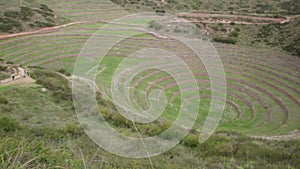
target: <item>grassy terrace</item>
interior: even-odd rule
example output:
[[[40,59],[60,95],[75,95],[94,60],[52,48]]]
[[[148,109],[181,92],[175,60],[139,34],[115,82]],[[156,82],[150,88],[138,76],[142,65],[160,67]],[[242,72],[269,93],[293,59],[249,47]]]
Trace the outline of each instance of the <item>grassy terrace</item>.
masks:
[[[292,56],[286,56],[286,59],[279,62],[277,58],[281,56],[280,52],[269,51],[271,49],[259,49],[242,46],[238,46],[219,44],[215,44],[224,64],[227,77],[228,89],[227,107],[223,117],[228,120],[223,120],[219,130],[231,130],[258,135],[281,133],[294,130],[300,127],[297,122],[300,117],[299,113],[300,103],[300,75],[297,69],[296,62],[299,62],[297,58],[289,59]],[[0,41],[1,48],[1,52],[0,56],[6,61],[12,61],[17,64],[21,64],[25,66],[41,66],[51,70],[58,70],[63,68],[71,74],[78,54],[88,38],[101,27],[104,23],[87,23],[63,28],[56,32],[26,36],[10,39]],[[100,65],[101,72],[98,76],[97,81],[102,91],[109,91],[113,73],[118,65],[123,61],[126,56],[142,47],[158,47],[170,42],[167,41],[163,42],[152,36],[148,35],[140,35],[124,41],[112,49],[104,59]],[[180,100],[179,90],[174,81],[166,75],[159,72],[147,71],[136,77],[131,84],[136,87],[136,91],[133,91],[133,96],[142,107],[147,108],[147,102],[138,94],[144,92],[148,93],[155,89],[165,87],[166,96],[174,107],[167,108],[166,117],[172,117],[170,114],[176,115],[177,107]],[[199,81],[200,93],[210,95],[209,90],[210,87],[206,71],[202,65],[194,65],[193,58],[189,59],[189,54],[185,52],[182,55],[191,67],[196,76]],[[103,38],[108,35],[113,34],[117,36],[125,35],[130,32],[124,30],[116,32],[114,28],[102,31]],[[199,111],[198,127],[204,121],[209,107],[206,106]],[[210,103],[209,97],[203,99],[202,105]],[[168,47],[172,49],[176,49],[176,43]],[[292,66],[286,67],[288,63]],[[178,49],[179,52],[184,49]]]
[[[209,112],[212,92],[208,74],[204,66],[191,50],[172,39],[163,39],[150,34],[143,33],[123,40],[111,49],[103,59],[97,70],[96,83],[100,90],[96,94],[96,100],[100,111],[108,123],[117,131],[127,136],[136,137],[140,135],[145,137],[157,135],[170,127],[176,119],[182,104],[181,95],[192,96],[198,92],[201,96],[197,118],[194,127],[185,139],[172,150],[156,157],[150,159],[129,159],[116,156],[109,153],[98,147],[85,133],[79,124],[73,105],[69,77],[73,72],[77,57],[89,38],[106,24],[96,20],[108,21],[129,14],[117,5],[107,0],[68,1],[50,0],[43,0],[55,13],[63,16],[71,21],[95,21],[88,23],[83,23],[61,28],[54,31],[0,40],[0,59],[29,69],[32,77],[38,82],[34,83],[15,83],[11,85],[0,85],[0,168],[137,168],[271,168],[300,168],[300,151],[299,140],[289,140],[295,131],[300,130],[300,58],[269,48],[213,43],[220,56],[224,66],[227,83],[227,94],[226,107],[216,133],[204,144],[198,144],[199,134]],[[137,123],[135,127],[132,123],[121,115],[111,101],[111,86],[114,74],[120,64],[131,54],[144,48],[157,48],[167,50],[177,54],[188,66],[195,77],[198,88],[194,88],[188,75],[182,72],[182,68],[165,60],[155,59],[149,59],[149,63],[154,63],[158,66],[163,66],[179,75],[180,83],[185,88],[182,92],[174,77],[167,73],[154,68],[141,71],[129,82],[129,96],[135,108],[146,110],[151,107],[148,96],[153,91],[159,89],[163,91],[166,97],[167,103],[162,115],[152,123],[147,124]],[[193,9],[193,1],[186,1],[186,6],[181,2],[170,10],[175,11],[186,7],[190,10],[216,10],[220,13],[228,13],[242,5],[238,13],[255,14],[256,2],[234,0],[230,2],[214,0],[215,6],[209,6],[205,3],[198,9]],[[129,26],[119,30],[120,26],[112,24],[110,28],[106,28],[96,35],[105,41],[109,37],[123,37],[132,33]],[[290,134],[277,142],[254,138],[254,136],[264,136],[270,138],[282,134]],[[145,24],[151,20],[137,19],[123,22],[127,23]],[[124,7],[130,9],[145,6],[133,0],[131,4]],[[278,2],[272,5],[269,1],[267,11],[280,9]],[[132,58],[130,65],[138,69],[135,64],[141,60],[137,58]],[[42,88],[46,88],[47,92],[42,92]],[[103,41],[102,47],[108,45]],[[13,5],[11,1],[4,2]],[[139,133],[134,128],[138,127]],[[120,0],[121,6],[124,1]]]

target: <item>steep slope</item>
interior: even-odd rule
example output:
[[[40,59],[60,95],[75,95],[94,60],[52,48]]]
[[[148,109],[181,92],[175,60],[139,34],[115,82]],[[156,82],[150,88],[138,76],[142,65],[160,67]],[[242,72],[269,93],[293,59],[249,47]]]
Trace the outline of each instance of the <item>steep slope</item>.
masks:
[[[47,5],[40,3],[37,1],[29,1],[27,0],[23,1],[13,0],[11,1],[5,1],[0,4],[0,33],[14,33],[28,31],[46,27],[50,27],[62,24],[68,21],[59,16],[51,9]]]

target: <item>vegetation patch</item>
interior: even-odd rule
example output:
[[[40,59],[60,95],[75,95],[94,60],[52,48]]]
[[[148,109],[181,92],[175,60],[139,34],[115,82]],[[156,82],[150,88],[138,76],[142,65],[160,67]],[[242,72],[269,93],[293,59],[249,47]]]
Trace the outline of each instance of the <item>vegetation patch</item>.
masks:
[[[37,82],[37,83],[42,85],[50,91],[51,91],[53,96],[56,100],[57,103],[61,101],[71,100],[72,98],[71,93],[71,89],[70,89],[68,80],[56,73],[51,71],[38,69],[33,69],[32,76]]]

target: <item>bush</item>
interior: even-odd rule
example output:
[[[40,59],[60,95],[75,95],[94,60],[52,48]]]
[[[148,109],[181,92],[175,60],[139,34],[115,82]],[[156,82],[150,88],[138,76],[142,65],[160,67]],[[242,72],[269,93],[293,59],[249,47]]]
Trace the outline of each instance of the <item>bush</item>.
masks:
[[[183,144],[188,147],[192,148],[197,147],[198,143],[199,145],[199,140],[198,136],[193,134],[194,135],[190,134],[183,140]]]
[[[21,15],[21,19],[24,21],[28,21],[32,19],[31,18],[34,14],[33,10],[30,8],[21,6],[21,13],[20,11]]]
[[[0,120],[0,130],[6,132],[10,132],[15,131],[20,128],[19,124],[16,120],[5,117],[1,117]]]
[[[242,30],[240,28],[236,27],[235,30],[236,32],[240,32]]]
[[[41,10],[49,12],[53,12],[54,11],[50,9],[47,5],[43,4],[41,4],[40,7]]]
[[[48,22],[35,21],[34,24],[31,24],[32,27],[44,28],[45,27],[51,27],[55,26],[55,24]]]
[[[159,30],[163,28],[164,27],[160,24],[152,21],[151,23],[150,21],[149,27],[156,30]]]
[[[19,21],[9,18],[0,18],[0,31],[9,33],[13,33],[15,31],[13,30],[22,31],[23,29],[23,28]]]
[[[230,37],[235,37],[235,38],[239,36],[239,33],[235,31],[231,32],[227,35]]]
[[[15,62],[9,61],[5,62],[8,64],[13,64]]]
[[[72,75],[63,68],[62,68],[58,70],[58,72],[67,76],[68,76]]]
[[[9,18],[14,18],[12,19],[19,18],[20,17],[20,13],[17,11],[6,11],[2,14],[5,14],[3,15]]]
[[[3,96],[0,96],[0,104],[8,104],[10,102],[7,100],[8,99]]]
[[[164,15],[165,14],[165,10],[163,9],[158,9],[154,11],[159,15]]]
[[[213,39],[215,42],[225,43],[230,44],[236,44],[237,43],[237,39],[230,37],[217,37]]]
[[[4,71],[7,70],[7,66],[4,66],[0,65],[0,71]]]

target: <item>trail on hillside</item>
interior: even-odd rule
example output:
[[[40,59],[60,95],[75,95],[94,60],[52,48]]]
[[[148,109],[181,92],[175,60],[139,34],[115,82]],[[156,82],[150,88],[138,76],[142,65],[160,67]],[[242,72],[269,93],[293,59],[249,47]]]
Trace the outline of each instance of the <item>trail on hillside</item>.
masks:
[[[273,141],[281,141],[296,140],[300,139],[300,132],[299,130],[296,130],[292,131],[287,134],[282,135],[266,136],[251,136],[251,138],[258,139]]]
[[[104,22],[101,20],[95,20],[91,21],[83,21],[73,22],[66,24],[52,27],[48,27],[36,30],[35,31],[23,32],[11,34],[0,35],[0,40],[10,38],[22,36],[36,34],[43,33],[47,32],[56,31],[60,29],[65,27],[74,25],[79,24],[89,23],[100,22]]]
[[[25,73],[25,69],[24,69],[20,67],[16,68],[19,69],[14,71],[17,72],[15,76],[14,81],[11,77],[0,81],[0,85],[14,84],[19,83],[33,83],[36,81],[30,77],[30,76]]]
[[[196,13],[180,13],[176,16],[183,17],[197,17],[204,18],[219,17],[223,17],[227,18],[236,19],[240,18],[256,20],[261,21],[268,21],[280,23],[285,23],[290,22],[293,18],[298,17],[300,16],[300,15],[289,16],[285,18],[279,18],[259,17],[253,16],[239,15],[219,14]],[[66,24],[52,27],[48,27],[33,31],[10,34],[0,35],[0,40],[5,39],[11,38],[28,35],[43,33],[55,31],[57,31],[62,28],[70,26],[79,24],[92,23],[99,22],[108,23],[112,23],[112,22],[101,20],[90,20],[88,21],[81,21],[73,22]],[[233,22],[237,24],[269,24],[269,22],[263,22],[257,23],[242,21],[224,20],[226,19],[216,20],[206,19],[200,22],[207,23],[229,23]]]

